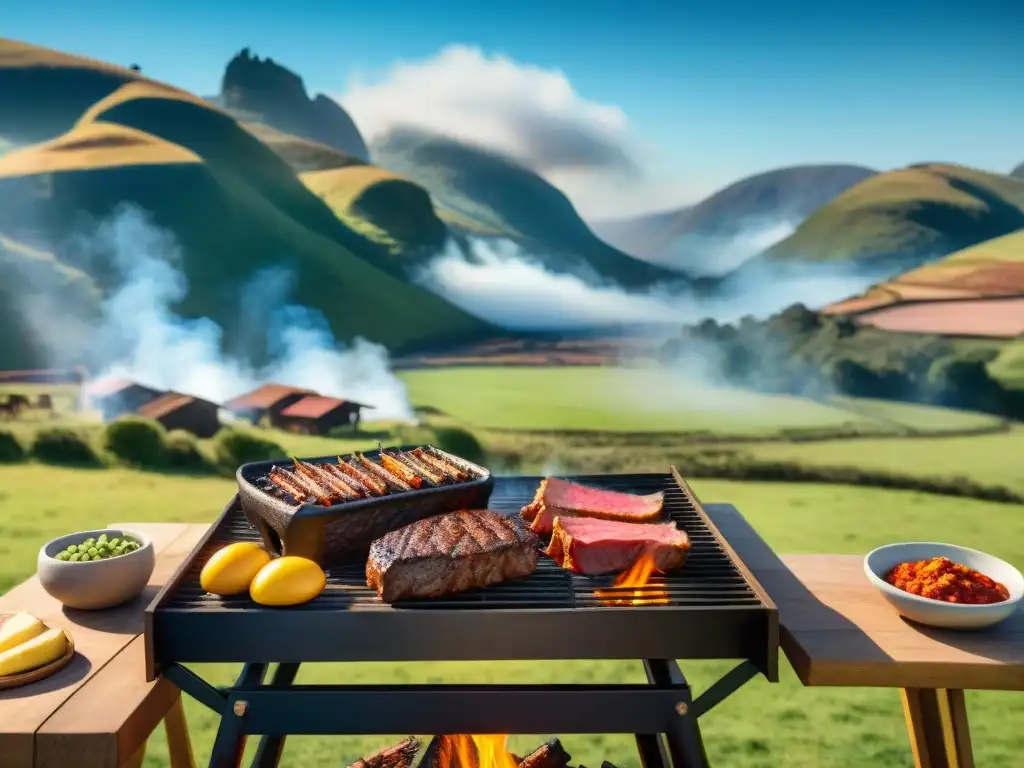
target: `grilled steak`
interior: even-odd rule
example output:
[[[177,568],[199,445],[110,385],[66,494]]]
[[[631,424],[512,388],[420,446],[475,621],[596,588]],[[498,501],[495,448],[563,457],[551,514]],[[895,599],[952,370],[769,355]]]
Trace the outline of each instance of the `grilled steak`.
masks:
[[[531,523],[531,529],[538,534],[551,533],[554,517],[586,517],[635,523],[656,521],[661,515],[664,501],[664,494],[660,492],[644,496],[592,488],[568,481],[555,478],[545,478],[540,484],[533,500],[521,510],[521,516]]]
[[[576,573],[591,575],[622,571],[629,567],[645,552],[654,558],[656,570],[664,573],[680,568],[690,547],[688,536],[673,523],[628,523],[590,518],[558,516],[554,523],[551,541],[545,552],[561,566]]]
[[[381,600],[389,603],[412,597],[435,597],[464,591],[530,575],[535,570],[539,554],[537,537],[514,520],[490,510],[464,510],[421,520],[386,534],[372,543],[366,566],[367,585],[376,590]]]

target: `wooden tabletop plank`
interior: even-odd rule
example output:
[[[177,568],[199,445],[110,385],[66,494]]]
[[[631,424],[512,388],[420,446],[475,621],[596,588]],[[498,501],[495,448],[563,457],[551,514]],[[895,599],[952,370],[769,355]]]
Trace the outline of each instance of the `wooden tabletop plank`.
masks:
[[[145,637],[139,634],[101,670],[77,690],[42,726],[36,734],[36,766],[73,765],[77,768],[105,768],[122,764],[138,751],[173,703],[178,694],[176,686],[162,679],[147,683],[145,671]],[[160,553],[164,582],[192,550],[207,529],[206,525],[182,525],[182,534]],[[147,599],[138,610],[148,604]],[[104,702],[100,709],[96,702]]]
[[[33,768],[35,733],[66,701],[144,630],[143,610],[148,601],[173,573],[182,555],[175,560],[164,559],[161,554],[187,533],[189,526],[169,524],[130,526],[150,534],[157,554],[157,563],[144,595],[121,607],[98,611],[65,610],[61,604],[45,592],[35,576],[0,597],[0,613],[12,614],[27,610],[49,626],[68,629],[75,641],[76,655],[68,666],[51,677],[31,685],[0,692],[0,755],[4,756],[4,768]]]
[[[707,512],[778,606],[782,626],[781,645],[804,685],[875,687],[1024,690],[1024,611],[1020,610],[996,627],[974,632],[930,628],[911,624],[900,617],[864,576],[862,555],[776,555],[745,520],[731,505],[706,505]]]

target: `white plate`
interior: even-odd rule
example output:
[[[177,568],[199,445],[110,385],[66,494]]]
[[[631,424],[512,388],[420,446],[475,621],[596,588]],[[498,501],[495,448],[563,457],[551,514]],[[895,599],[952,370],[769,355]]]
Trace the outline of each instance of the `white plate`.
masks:
[[[865,557],[864,566],[867,578],[899,613],[908,619],[929,626],[960,629],[974,629],[991,626],[1008,618],[1018,607],[1024,597],[1024,577],[1018,569],[1003,560],[977,550],[950,544],[931,542],[908,542],[887,545],[875,549]],[[978,571],[1005,586],[1009,592],[1010,598],[1003,602],[984,605],[969,605],[950,603],[910,594],[887,583],[883,578],[890,569],[902,563],[929,559],[935,557],[943,557]]]

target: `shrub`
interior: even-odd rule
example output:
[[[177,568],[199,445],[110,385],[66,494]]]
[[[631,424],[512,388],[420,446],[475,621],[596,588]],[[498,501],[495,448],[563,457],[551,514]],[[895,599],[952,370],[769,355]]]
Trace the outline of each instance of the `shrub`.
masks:
[[[232,428],[220,429],[213,442],[214,457],[218,466],[227,471],[233,472],[243,464],[283,457],[286,453],[278,444],[251,430]]]
[[[32,455],[41,461],[48,463],[59,464],[97,465],[101,463],[98,456],[87,438],[75,431],[67,428],[57,427],[42,429],[38,431],[32,444],[31,451]]]
[[[208,468],[206,459],[200,450],[197,438],[191,433],[184,430],[174,430],[167,435],[166,445],[168,466],[176,469],[191,470],[202,470]]]
[[[21,442],[14,433],[7,430],[0,430],[0,463],[15,463],[24,460],[25,456],[25,449]]]
[[[163,426],[156,421],[139,417],[130,416],[117,419],[106,426],[104,433],[104,446],[109,452],[122,461],[143,467],[157,467],[165,465],[167,461],[167,433]]]
[[[436,447],[472,462],[481,463],[486,462],[486,452],[481,444],[473,434],[467,430],[459,427],[446,426],[435,428]]]

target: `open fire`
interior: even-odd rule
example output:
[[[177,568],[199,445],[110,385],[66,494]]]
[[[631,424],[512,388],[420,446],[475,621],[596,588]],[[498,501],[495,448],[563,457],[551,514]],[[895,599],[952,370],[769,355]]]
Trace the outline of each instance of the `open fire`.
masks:
[[[540,746],[524,757],[513,754],[507,748],[507,735],[441,735],[433,738],[417,762],[414,768],[570,768],[571,755],[565,751],[559,739],[554,738]],[[418,738],[411,737],[397,745],[386,748],[353,764],[348,768],[413,768],[421,743]],[[616,768],[606,761],[601,764],[601,768]]]
[[[621,573],[610,588],[596,589],[593,593],[607,605],[659,605],[668,603],[668,596],[666,591],[650,584],[651,577],[657,572],[654,556],[644,551],[629,569]]]

